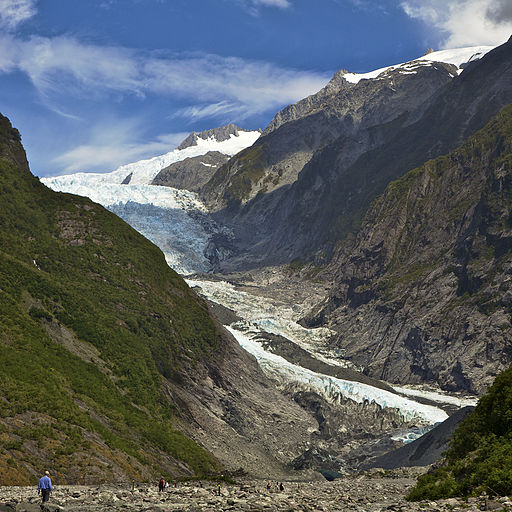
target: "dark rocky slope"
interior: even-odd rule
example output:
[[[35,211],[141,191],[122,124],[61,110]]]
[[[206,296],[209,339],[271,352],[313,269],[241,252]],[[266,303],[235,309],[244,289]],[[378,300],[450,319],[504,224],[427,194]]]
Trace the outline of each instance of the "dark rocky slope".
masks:
[[[292,152],[297,144],[304,144],[304,133],[318,134],[315,116],[332,118],[334,109],[328,101],[310,115],[279,124],[253,146],[242,152],[220,169],[205,187],[204,194],[211,204],[223,209],[216,215],[232,226],[239,239],[241,250],[248,249],[246,253],[226,263],[224,267],[286,262],[295,259],[312,259],[325,262],[335,244],[357,229],[372,200],[385,189],[388,183],[429,159],[454,149],[512,100],[512,40],[467,66],[461,75],[452,79],[449,68],[438,65],[419,68],[417,74],[401,74],[398,69],[387,73],[382,80],[361,80],[358,85],[344,83],[342,76],[338,78],[344,87],[333,97],[355,108],[361,118],[350,112],[336,121],[340,131],[325,143],[312,147],[308,161],[293,183],[270,191],[264,182],[273,163],[274,147],[281,145]],[[358,111],[360,95],[368,99]],[[319,126],[331,126],[330,121],[321,120]],[[295,130],[299,142],[290,142]],[[297,123],[306,125],[302,130],[294,128]],[[281,138],[279,134],[290,131],[291,135]],[[387,104],[393,106],[389,112],[386,108]]]
[[[380,80],[363,80],[356,84],[343,79],[344,71],[337,72],[327,86],[317,93],[278,113],[255,144],[234,157],[227,165],[220,169],[202,191],[208,202],[218,210],[230,205],[233,210],[259,195],[268,193],[295,182],[300,171],[316,152],[342,137],[351,141],[350,154],[346,154],[347,161],[351,161],[378,141],[377,137],[366,132],[372,127],[388,123],[408,110],[413,110],[423,103],[454,76],[456,68],[448,64],[437,63],[432,65],[417,65],[412,72],[405,73],[401,70],[393,70],[383,73]]]
[[[509,366],[512,359],[512,292],[510,274],[512,270],[512,230],[511,226],[512,194],[512,106],[508,106],[459,149],[445,156],[430,161],[389,185],[384,194],[374,201],[356,238],[348,241],[339,249],[327,271],[335,283],[329,298],[306,319],[310,326],[327,323],[338,331],[337,346],[369,375],[391,382],[408,383],[433,382],[448,390],[467,390],[481,394],[491,383],[497,374]]]
[[[453,414],[446,420],[416,440],[372,460],[364,463],[363,469],[375,468],[392,469],[417,466],[428,466],[437,462],[442,458],[442,454],[449,448],[455,430],[460,424],[474,409],[474,407],[468,406],[459,410]]]
[[[156,175],[151,184],[189,190],[197,193],[211,178],[214,175],[218,168],[229,160],[228,156],[217,151],[210,151],[204,155],[188,158],[170,165],[164,168]]]

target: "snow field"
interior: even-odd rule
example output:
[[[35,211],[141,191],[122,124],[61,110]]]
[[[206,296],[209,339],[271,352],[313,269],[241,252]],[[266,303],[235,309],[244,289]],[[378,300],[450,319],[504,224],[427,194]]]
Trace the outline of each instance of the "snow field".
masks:
[[[430,65],[431,62],[442,62],[452,64],[459,68],[458,73],[461,74],[463,65],[481,58],[488,52],[494,48],[494,46],[478,46],[472,47],[437,51],[430,53],[412,61],[391,66],[380,68],[376,70],[365,73],[347,73],[342,76],[348,82],[356,84],[361,80],[366,79],[375,79],[385,72],[397,69],[401,69],[403,74],[412,73],[414,69],[422,65]]]
[[[231,156],[252,145],[260,136],[260,131],[240,131],[238,136],[231,135],[230,139],[220,142],[213,138],[206,139],[198,138],[196,146],[191,146],[181,150],[176,149],[166,154],[124,165],[111,172],[101,173],[91,173],[83,172],[48,178],[41,180],[48,186],[56,190],[60,187],[68,187],[79,182],[86,186],[96,185],[101,183],[120,184],[128,175],[132,174],[129,185],[149,185],[160,170],[176,162],[189,158],[203,155],[211,151],[216,151]]]

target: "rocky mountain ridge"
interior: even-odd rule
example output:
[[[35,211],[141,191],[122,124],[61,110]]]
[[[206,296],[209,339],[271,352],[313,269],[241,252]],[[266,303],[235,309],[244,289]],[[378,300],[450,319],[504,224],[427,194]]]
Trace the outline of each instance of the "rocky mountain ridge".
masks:
[[[209,151],[203,155],[187,158],[163,168],[152,180],[151,185],[156,185],[188,190],[194,192],[199,192],[202,188],[211,178],[219,167],[224,164],[229,160],[229,156],[218,151]]]
[[[238,155],[221,168],[205,187],[204,196],[219,212],[215,215],[234,229],[242,255],[226,264],[225,269],[290,261],[294,259],[324,261],[338,241],[357,229],[372,199],[384,190],[388,183],[426,160],[454,149],[511,100],[510,41],[466,66],[462,74],[458,75],[453,65],[432,62],[429,66],[411,63],[411,69],[396,68],[385,71],[381,76],[353,84],[344,80],[345,74],[339,73],[327,89],[338,91],[338,81],[341,85],[340,106],[345,109],[344,117],[335,117],[337,96],[324,91],[321,95],[332,98],[318,111],[310,105],[313,100],[306,100],[302,107],[307,115],[276,126],[249,148]],[[298,178],[293,183],[268,185],[265,180],[273,180],[269,171],[285,150],[292,162],[307,145],[305,134],[315,134],[315,142],[310,148],[324,139],[325,145],[309,151],[307,161],[294,165],[290,175]],[[332,119],[341,131],[334,136],[320,137],[322,130],[333,125]],[[284,112],[292,112],[295,108],[290,107]],[[280,175],[277,166],[273,175]]]
[[[413,71],[405,73],[397,68],[384,73],[379,80],[365,81],[355,84],[345,80],[343,72],[338,72],[324,89],[294,105],[289,106],[275,116],[258,141],[220,169],[202,191],[204,197],[211,206],[217,209],[246,203],[260,194],[268,194],[296,181],[299,173],[315,153],[342,136],[353,139],[364,139],[366,130],[375,125],[391,121],[405,111],[418,106],[425,101],[442,85],[448,82],[456,73],[456,66],[440,63],[427,66],[418,65]],[[415,94],[407,94],[408,88],[415,88]],[[356,143],[356,152],[360,149]]]
[[[435,382],[445,389],[464,390],[481,393],[491,384],[497,374],[509,366],[512,360],[510,289],[511,253],[510,202],[512,139],[512,107],[508,106],[483,129],[472,137],[458,150],[428,162],[388,186],[385,193],[374,201],[355,240],[346,242],[339,250],[326,271],[335,281],[329,298],[305,320],[309,326],[327,324],[338,331],[337,345],[349,359],[364,369],[365,373],[388,381],[406,383]]]
[[[229,124],[223,126],[203,131],[199,133],[192,132],[178,145],[177,149],[182,150],[189,147],[198,145],[198,139],[208,140],[209,139],[213,139],[218,142],[222,142],[228,140],[233,136],[238,137],[240,133],[248,131],[241,128],[233,124]]]

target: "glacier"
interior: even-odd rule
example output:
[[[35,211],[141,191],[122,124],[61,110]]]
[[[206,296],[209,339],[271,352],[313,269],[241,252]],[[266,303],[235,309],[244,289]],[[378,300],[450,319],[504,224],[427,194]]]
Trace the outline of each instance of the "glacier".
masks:
[[[161,169],[173,163],[189,158],[203,155],[210,151],[217,151],[231,156],[254,143],[260,135],[260,131],[244,131],[240,130],[237,135],[230,135],[229,139],[218,141],[213,137],[203,138],[197,136],[196,145],[171,151],[163,155],[121,166],[112,172],[100,173],[79,173],[40,179],[44,184],[53,190],[85,196],[102,205],[123,219],[162,250],[169,265],[178,272],[184,275],[210,271],[211,265],[205,253],[213,235],[220,233],[229,236],[229,232],[215,223],[209,216],[206,208],[195,193],[170,187],[156,186],[150,184]],[[126,185],[121,183],[131,174],[130,182]]]
[[[289,362],[280,356],[264,350],[261,345],[242,332],[228,326],[226,328],[230,331],[244,349],[255,356],[264,372],[273,380],[287,384],[291,382],[301,384],[303,388],[318,393],[329,401],[334,402],[344,399],[349,399],[359,403],[369,402],[375,403],[381,407],[397,409],[406,421],[415,420],[422,420],[427,424],[435,424],[443,421],[448,418],[447,413],[438,407],[422,404],[393,393],[365,384],[346,380],[314,372]]]

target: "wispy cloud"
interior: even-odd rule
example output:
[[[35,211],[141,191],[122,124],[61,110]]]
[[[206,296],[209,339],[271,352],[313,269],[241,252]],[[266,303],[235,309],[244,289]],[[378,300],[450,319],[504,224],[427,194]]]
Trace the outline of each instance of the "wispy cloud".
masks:
[[[278,8],[284,10],[292,7],[292,0],[230,0],[236,2],[244,8],[251,14],[255,16],[259,15],[261,9],[266,7],[273,8]]]
[[[178,97],[200,107],[191,107],[190,115],[194,119],[229,110],[239,112],[241,116],[267,111],[295,101],[315,92],[325,85],[330,77],[326,74],[283,68],[271,63],[208,54],[174,55],[144,52],[121,47],[104,47],[84,44],[73,38],[64,36],[52,38],[34,37],[28,40],[20,40],[9,34],[0,37],[0,73],[9,73],[16,70],[26,74],[44,98],[62,94],[89,98],[112,93],[142,97],[152,94],[172,98]]]
[[[439,44],[445,48],[450,48],[479,45],[496,45],[505,42],[512,33],[512,4],[510,0],[449,0],[403,0],[401,5],[406,14],[413,18],[420,19],[441,33]]]
[[[252,0],[253,5],[258,6],[276,7],[281,8],[287,8],[291,6],[291,2],[288,0]]]
[[[0,25],[8,29],[13,29],[20,24],[36,14],[36,6],[37,0],[0,0]]]
[[[239,121],[248,115],[247,109],[243,108],[239,105],[225,101],[221,101],[216,103],[194,105],[177,110],[172,117],[183,117],[193,121],[209,118],[221,118],[227,122],[235,116]],[[225,121],[221,121],[222,124]]]
[[[173,133],[161,135],[150,141],[142,143],[135,141],[136,134],[141,134],[143,122],[134,119],[124,120],[117,119],[108,121],[103,120],[93,127],[88,141],[69,150],[52,160],[65,173],[70,173],[78,171],[105,171],[115,169],[121,164],[135,161],[171,151],[186,137],[187,133]]]

